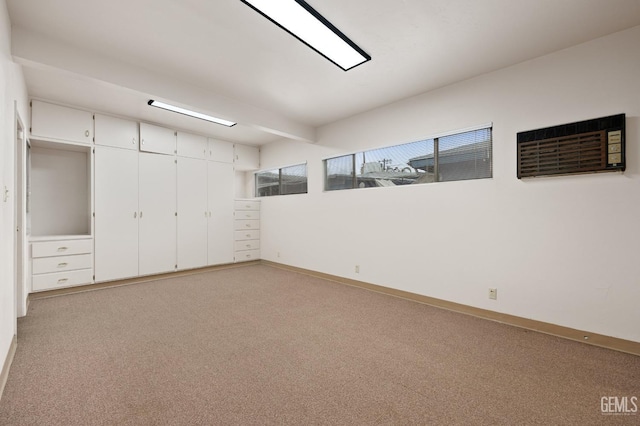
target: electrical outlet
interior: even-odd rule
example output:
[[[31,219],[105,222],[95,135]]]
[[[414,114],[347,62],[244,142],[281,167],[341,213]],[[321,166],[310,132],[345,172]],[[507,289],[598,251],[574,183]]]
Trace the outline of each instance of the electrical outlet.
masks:
[[[355,273],[360,273],[360,267],[359,265],[355,265]]]
[[[489,299],[497,300],[497,289],[495,288],[489,288]]]

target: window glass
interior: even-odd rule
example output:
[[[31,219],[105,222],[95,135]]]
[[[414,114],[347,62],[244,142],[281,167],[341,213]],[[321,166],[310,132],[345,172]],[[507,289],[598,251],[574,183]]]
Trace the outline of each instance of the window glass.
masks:
[[[437,182],[487,178],[492,177],[492,128],[485,128],[426,140],[376,149],[329,159],[324,162],[326,175],[325,190],[377,187],[390,187]]]
[[[450,181],[485,178],[492,178],[492,168],[491,153],[492,149],[491,136],[491,129],[481,129],[473,131],[439,138],[438,162],[439,166],[439,181]]]
[[[326,181],[325,190],[331,190],[350,189],[354,187],[353,178],[354,180],[353,155],[348,155],[326,160],[325,164]]]
[[[280,182],[279,169],[275,169],[273,170],[264,171],[256,174],[256,196],[260,197],[276,195],[280,195]]]
[[[281,175],[280,193],[283,195],[288,194],[292,194],[307,193],[307,168],[306,164],[301,164],[280,169]]]
[[[307,165],[305,164],[296,165],[282,168],[263,171],[256,173],[255,178],[256,191],[255,192],[257,197],[281,195],[307,193]]]
[[[425,170],[426,158],[430,155],[433,159],[433,140],[421,141],[377,149],[356,154],[357,177],[358,187],[384,187],[406,185],[421,183],[433,182],[433,170],[429,171]],[[422,162],[416,160],[422,158]]]

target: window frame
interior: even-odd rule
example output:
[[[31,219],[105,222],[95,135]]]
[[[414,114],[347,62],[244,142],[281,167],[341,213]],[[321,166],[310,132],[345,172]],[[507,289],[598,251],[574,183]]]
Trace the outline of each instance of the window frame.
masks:
[[[378,146],[344,153],[344,154],[321,158],[323,166],[324,178],[323,192],[329,192],[353,189],[368,189],[366,188],[360,188],[357,183],[358,174],[356,171],[356,156],[363,153],[370,151],[396,147],[417,142],[433,140],[434,175],[437,177],[432,183],[452,182],[464,180],[493,179],[493,121],[480,125],[449,131],[437,133],[432,136],[423,137],[415,140],[389,145]],[[489,163],[490,176],[469,179],[451,180],[439,180],[439,139],[451,136],[477,131],[481,130],[489,130],[490,165]],[[348,156],[352,157],[352,169],[351,173],[352,181],[352,186],[348,188],[340,188],[328,189],[329,179],[327,161]],[[392,187],[404,187],[413,185],[400,185]]]
[[[293,164],[285,166],[269,168],[270,169],[265,169],[254,172],[254,198],[261,198],[286,195],[291,195],[308,194],[308,162],[304,161],[306,162]],[[283,169],[290,168],[304,166],[305,174],[304,173],[305,181],[305,191],[297,192],[289,192],[283,193],[283,178],[282,180],[283,172],[282,174]],[[278,175],[278,194],[263,195],[259,195],[260,193],[258,185],[258,175],[271,172],[275,172],[277,169]]]

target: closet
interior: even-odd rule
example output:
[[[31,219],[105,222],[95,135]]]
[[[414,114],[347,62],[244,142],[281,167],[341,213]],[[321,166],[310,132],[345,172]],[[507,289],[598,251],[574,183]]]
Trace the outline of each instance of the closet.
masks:
[[[32,104],[32,121],[29,178],[28,220],[31,224],[32,291],[37,291],[162,273],[249,260],[246,253],[238,257],[237,220],[234,216],[235,183],[245,171],[257,169],[259,164],[259,149],[149,124],[75,109],[34,100]],[[260,258],[256,249],[259,232],[257,224],[251,235],[252,250],[250,258]]]
[[[96,140],[95,144],[95,278],[98,282],[138,276],[138,218],[139,214],[138,201],[138,123],[96,114],[95,119]]]
[[[139,193],[138,197],[139,207],[139,275],[146,275],[172,271],[177,269],[176,248],[177,209],[176,204],[176,161],[173,156],[139,152]]]
[[[188,269],[202,267],[207,265],[207,251],[208,247],[207,230],[208,219],[207,188],[207,162],[206,158],[208,145],[207,137],[178,132],[177,139],[177,213],[177,264],[179,269]]]
[[[29,154],[27,201],[27,225],[31,250],[30,262],[32,290],[37,291],[90,283],[93,279],[92,178],[92,154],[93,116],[89,113],[33,100],[32,105],[32,123]]]

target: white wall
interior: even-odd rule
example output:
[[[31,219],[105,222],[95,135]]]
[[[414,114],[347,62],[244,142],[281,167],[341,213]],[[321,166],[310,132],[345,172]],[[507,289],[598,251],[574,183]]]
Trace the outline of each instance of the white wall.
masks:
[[[640,342],[640,176],[638,140],[640,133],[640,26],[603,38],[387,106],[318,129],[318,145],[285,140],[262,147],[261,169],[308,161],[309,194],[262,198],[261,252],[264,259],[501,312]],[[387,188],[323,192],[322,157],[413,141],[443,132],[482,124],[493,121],[494,178],[490,179]],[[516,178],[516,132],[609,115],[627,113],[627,172],[520,180]],[[498,287],[498,300],[488,300],[488,287]],[[354,265],[360,265],[360,274],[354,273]]]
[[[3,198],[0,194],[0,369],[4,363],[12,339],[16,332],[15,290],[14,285],[14,234],[13,230],[15,201],[14,186],[15,140],[15,124],[14,101],[18,101],[18,108],[25,125],[28,129],[28,104],[26,88],[22,69],[12,61],[11,52],[11,29],[5,0],[0,0],[0,132],[0,189],[3,195],[5,186],[10,190],[7,202],[3,202]]]

